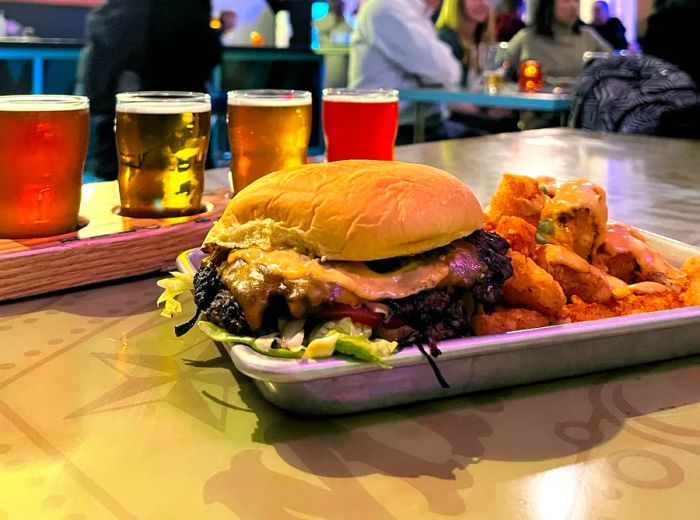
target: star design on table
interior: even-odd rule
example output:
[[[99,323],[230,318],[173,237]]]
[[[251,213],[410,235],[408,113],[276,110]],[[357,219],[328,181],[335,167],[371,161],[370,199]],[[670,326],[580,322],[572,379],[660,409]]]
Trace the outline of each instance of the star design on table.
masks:
[[[212,342],[207,339],[172,355],[162,355],[124,352],[110,353],[92,353],[98,360],[123,376],[126,380],[70,414],[65,418],[73,418],[100,413],[108,413],[153,403],[164,402],[220,431],[225,431],[228,408],[234,407],[226,403],[229,391],[235,388],[235,380],[230,372],[231,360],[221,355],[217,358],[212,358]],[[164,395],[158,391],[158,397],[153,399],[147,398],[161,387],[169,387]],[[217,388],[216,397],[200,387]],[[194,356],[185,356],[188,351],[198,354]],[[197,361],[188,361],[187,357]]]

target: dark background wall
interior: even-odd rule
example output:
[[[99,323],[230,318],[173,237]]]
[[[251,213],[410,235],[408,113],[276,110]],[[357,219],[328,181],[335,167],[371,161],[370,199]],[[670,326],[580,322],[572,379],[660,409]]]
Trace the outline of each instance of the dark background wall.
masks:
[[[0,8],[4,13],[6,18],[16,20],[24,26],[31,26],[35,28],[35,36],[49,38],[73,38],[82,39],[84,35],[85,19],[91,8],[87,7],[62,6],[7,2],[0,2]]]

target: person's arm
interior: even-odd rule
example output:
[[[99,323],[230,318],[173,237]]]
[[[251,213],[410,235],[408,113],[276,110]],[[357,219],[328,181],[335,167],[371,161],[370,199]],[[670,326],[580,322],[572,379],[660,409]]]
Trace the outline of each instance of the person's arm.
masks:
[[[517,79],[517,73],[521,60],[522,50],[525,39],[527,35],[527,29],[521,29],[508,43],[508,47],[503,58],[509,64],[507,72],[507,76],[512,79]]]
[[[372,42],[385,57],[407,73],[414,75],[424,84],[454,85],[459,82],[461,75],[461,65],[454,57],[448,45],[439,40],[430,21],[418,19],[401,12],[397,9],[387,9],[382,11],[378,11],[370,21]]]

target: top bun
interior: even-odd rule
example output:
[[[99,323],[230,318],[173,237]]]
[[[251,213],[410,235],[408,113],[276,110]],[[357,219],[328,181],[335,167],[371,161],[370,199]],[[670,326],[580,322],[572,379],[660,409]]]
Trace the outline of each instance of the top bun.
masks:
[[[423,164],[361,160],[306,165],[266,175],[239,192],[229,203],[223,215],[208,234],[204,244],[214,244],[233,249],[252,247],[264,249],[293,249],[301,253],[332,260],[367,261],[421,253],[448,244],[481,228],[483,216],[479,201],[466,185],[447,172]]]

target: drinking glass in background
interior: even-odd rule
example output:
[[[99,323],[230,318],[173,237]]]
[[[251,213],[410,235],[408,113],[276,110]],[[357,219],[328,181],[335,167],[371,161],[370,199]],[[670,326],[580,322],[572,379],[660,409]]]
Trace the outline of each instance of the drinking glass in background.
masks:
[[[478,49],[479,55],[479,61],[482,71],[484,90],[490,94],[495,94],[502,91],[507,65],[504,59],[508,46],[508,42],[499,42],[501,43],[484,44],[480,44]]]
[[[77,230],[83,170],[88,145],[89,125],[89,102],[86,97],[53,95],[0,96],[0,238],[27,238],[56,235]]]
[[[271,172],[305,164],[307,160],[307,152],[311,129],[312,117],[311,109],[312,99],[311,92],[305,91],[260,89],[262,90],[237,90],[228,93],[228,123],[231,154],[230,179],[232,192],[236,193],[254,181]]]
[[[354,89],[331,88],[323,90],[323,124],[327,161],[336,161],[350,159],[394,160],[394,146],[398,125],[398,91],[389,89]]]
[[[116,136],[119,161],[118,181],[121,201],[121,214],[128,217],[162,218],[176,217],[196,214],[202,210],[205,162],[209,139],[211,119],[211,102],[208,94],[187,92],[166,92],[155,91],[117,94],[116,119]]]

